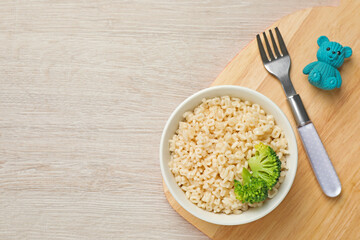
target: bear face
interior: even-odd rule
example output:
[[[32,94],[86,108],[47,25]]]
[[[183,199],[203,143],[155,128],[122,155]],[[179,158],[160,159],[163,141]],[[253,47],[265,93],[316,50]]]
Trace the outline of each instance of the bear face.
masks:
[[[328,38],[325,36],[321,36],[317,41],[318,44],[320,48],[319,49],[317,53],[317,55],[318,61],[327,63],[336,68],[340,67],[343,63],[345,58],[347,58],[351,56],[352,55],[352,51],[350,47],[344,47],[340,44],[336,42],[330,42]]]

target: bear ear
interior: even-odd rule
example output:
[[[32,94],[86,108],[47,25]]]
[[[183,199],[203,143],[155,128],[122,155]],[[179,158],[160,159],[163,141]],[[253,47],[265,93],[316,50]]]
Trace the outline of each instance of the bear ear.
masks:
[[[343,49],[345,58],[347,58],[351,56],[352,54],[352,49],[349,47],[345,46]]]
[[[329,42],[329,39],[325,36],[320,36],[317,41],[317,43],[320,47],[323,43],[328,42]]]

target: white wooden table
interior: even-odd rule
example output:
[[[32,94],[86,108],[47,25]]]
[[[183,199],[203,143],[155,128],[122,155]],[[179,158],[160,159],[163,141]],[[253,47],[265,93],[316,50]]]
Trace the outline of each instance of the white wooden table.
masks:
[[[162,180],[158,161],[158,146],[163,126],[173,109],[189,95],[209,85],[236,53],[244,47],[254,36],[280,17],[302,8],[320,5],[336,5],[338,0],[282,0],[264,1],[259,0],[197,1],[2,1],[0,1],[0,240],[24,239],[208,239],[204,235],[179,216],[167,203],[162,190]]]

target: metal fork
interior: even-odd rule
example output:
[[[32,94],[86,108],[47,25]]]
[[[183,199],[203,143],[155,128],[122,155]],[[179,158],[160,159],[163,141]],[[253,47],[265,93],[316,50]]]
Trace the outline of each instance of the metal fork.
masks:
[[[295,90],[290,79],[290,69],[291,61],[286,46],[278,28],[276,26],[275,30],[281,53],[278,48],[273,34],[270,29],[269,32],[274,52],[273,52],[271,48],[265,32],[263,32],[263,36],[267,50],[268,57],[266,53],[259,34],[256,36],[259,50],[264,65],[267,71],[280,80],[296,122],[298,131],[316,177],[324,193],[330,197],[335,197],[339,195],[341,191],[341,184],[334,168],[323,145],[319,136],[305,109],[300,97]]]

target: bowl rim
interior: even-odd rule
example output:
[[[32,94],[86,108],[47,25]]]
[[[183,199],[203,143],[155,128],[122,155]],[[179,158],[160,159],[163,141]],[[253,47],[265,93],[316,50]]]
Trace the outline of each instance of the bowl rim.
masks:
[[[163,180],[172,196],[181,207],[195,217],[210,223],[221,225],[239,225],[249,223],[257,220],[267,215],[273,211],[284,200],[291,188],[295,179],[298,165],[298,150],[296,137],[293,129],[287,117],[278,105],[269,98],[261,93],[255,90],[245,87],[234,85],[220,85],[218,86],[212,86],[201,90],[196,92],[188,97],[177,106],[173,111],[167,121],[161,135],[159,154],[160,164],[161,171]],[[283,196],[271,205],[268,210],[257,216],[251,217],[242,221],[239,221],[235,223],[224,223],[220,221],[215,221],[216,218],[212,219],[205,219],[197,213],[190,211],[184,203],[179,199],[175,193],[175,190],[170,187],[170,183],[168,178],[166,178],[164,162],[163,155],[164,148],[168,146],[165,142],[165,136],[168,130],[173,119],[184,106],[198,96],[203,94],[209,91],[219,90],[221,89],[235,89],[248,92],[251,94],[255,95],[256,98],[261,98],[266,101],[270,103],[271,107],[273,107],[285,121],[284,121],[287,126],[291,129],[288,139],[293,138],[295,143],[294,148],[294,155],[295,164],[294,175],[290,180],[289,187],[283,192]]]

